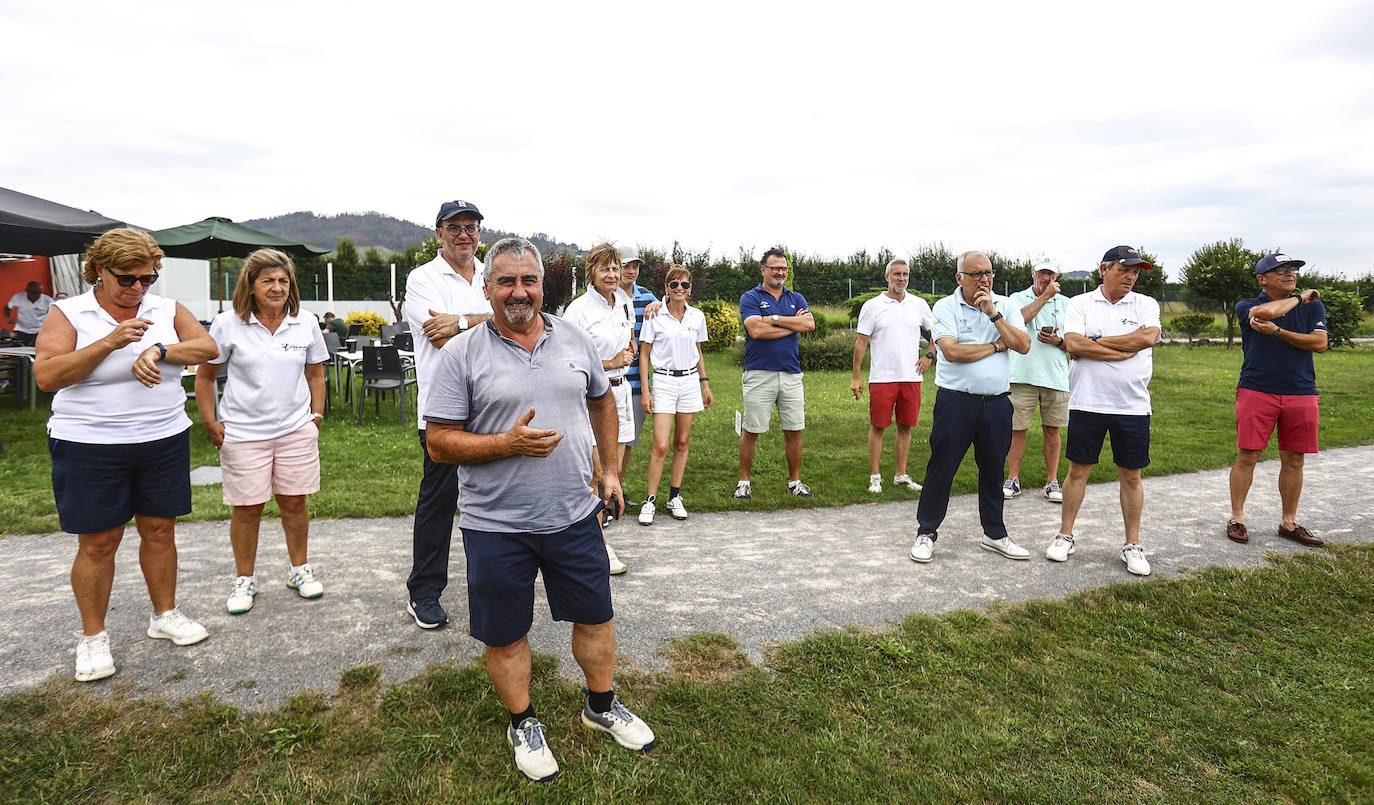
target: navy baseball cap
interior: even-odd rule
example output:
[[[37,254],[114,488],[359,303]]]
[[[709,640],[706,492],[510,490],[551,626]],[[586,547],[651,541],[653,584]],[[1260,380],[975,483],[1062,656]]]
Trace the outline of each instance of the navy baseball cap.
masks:
[[[461,213],[468,213],[474,215],[481,221],[484,217],[475,204],[462,200],[458,200],[443,203],[438,213],[436,220],[436,227],[443,222]]]
[[[1148,270],[1152,270],[1152,265],[1140,257],[1139,251],[1127,245],[1121,245],[1112,248],[1105,253],[1102,259],[1101,263],[1119,262],[1127,266],[1134,266],[1139,265]]]
[[[1293,259],[1283,253],[1274,253],[1263,257],[1255,264],[1255,276],[1260,276],[1274,270],[1285,269],[1295,270],[1305,265],[1305,261]]]

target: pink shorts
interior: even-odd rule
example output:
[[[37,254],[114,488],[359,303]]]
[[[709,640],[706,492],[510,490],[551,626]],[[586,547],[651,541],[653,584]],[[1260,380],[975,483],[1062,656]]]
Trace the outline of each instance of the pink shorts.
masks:
[[[921,398],[921,383],[913,382],[882,382],[869,384],[870,422],[873,427],[883,429],[891,425],[895,408],[896,420],[900,425],[913,427],[917,424]]]
[[[1262,450],[1266,448],[1276,427],[1278,431],[1278,446],[1280,450],[1299,453],[1318,453],[1319,395],[1281,395],[1258,392],[1250,389],[1238,388],[1236,395],[1237,448],[1248,450]]]
[[[224,442],[220,451],[223,503],[232,506],[248,506],[266,503],[274,494],[295,496],[316,493],[320,487],[320,467],[318,447],[318,426],[311,420],[296,431],[273,439],[243,442]]]

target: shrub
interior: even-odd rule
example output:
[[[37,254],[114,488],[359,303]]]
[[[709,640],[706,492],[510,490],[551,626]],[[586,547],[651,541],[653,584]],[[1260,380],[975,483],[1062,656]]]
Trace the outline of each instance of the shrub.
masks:
[[[1187,336],[1190,346],[1196,337],[1212,324],[1213,319],[1210,314],[1193,312],[1174,317],[1169,323],[1170,328]]]
[[[799,354],[802,371],[821,371],[830,370],[847,371],[852,368],[852,363],[855,338],[851,333],[836,333],[825,338],[807,338],[799,339]]]
[[[699,306],[707,320],[708,341],[703,345],[703,351],[714,352],[728,348],[734,344],[740,332],[741,326],[737,310],[726,301],[717,299],[701,302]]]
[[[822,340],[826,338],[830,335],[832,329],[832,325],[822,312],[811,310],[816,327],[813,331],[799,333],[800,340]]]
[[[849,318],[856,321],[859,317],[863,304],[884,292],[884,289],[878,289],[854,296],[842,303],[849,311]]]
[[[349,311],[345,320],[347,324],[363,324],[361,335],[381,335],[381,326],[388,323],[381,315],[374,312]]]
[[[1335,347],[1351,345],[1363,318],[1363,308],[1360,297],[1352,291],[1344,291],[1328,288],[1320,288],[1321,298],[1326,310],[1326,322],[1328,330],[1328,342],[1330,347]]]

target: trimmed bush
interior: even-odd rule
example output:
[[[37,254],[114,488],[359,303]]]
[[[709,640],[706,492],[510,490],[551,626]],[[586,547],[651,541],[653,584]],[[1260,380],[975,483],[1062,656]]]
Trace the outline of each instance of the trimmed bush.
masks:
[[[823,371],[828,370],[847,371],[852,369],[852,365],[855,337],[847,333],[837,333],[823,338],[800,338],[798,342],[800,362],[803,371]]]
[[[1212,325],[1213,318],[1210,314],[1193,312],[1180,315],[1169,321],[1170,330],[1183,333],[1188,339],[1190,346],[1197,336]]]
[[[878,289],[854,296],[842,303],[849,310],[849,318],[856,321],[859,317],[863,304],[884,292],[885,289]]]
[[[706,318],[707,323],[708,339],[703,346],[705,352],[716,352],[732,346],[739,336],[741,326],[737,310],[726,301],[717,299],[702,301],[699,306]]]
[[[1328,287],[1320,289],[1321,299],[1326,311],[1326,322],[1328,330],[1328,342],[1330,347],[1353,346],[1353,340],[1363,320],[1363,307],[1360,297],[1352,291],[1343,291]]]

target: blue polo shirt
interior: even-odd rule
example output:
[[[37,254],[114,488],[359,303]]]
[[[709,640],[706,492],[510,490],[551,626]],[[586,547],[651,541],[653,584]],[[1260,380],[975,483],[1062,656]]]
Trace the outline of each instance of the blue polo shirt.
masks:
[[[631,297],[635,312],[634,335],[635,342],[638,343],[644,320],[644,312],[646,307],[658,299],[646,288],[636,283],[633,286],[633,293]],[[625,376],[629,383],[632,393],[641,394],[640,365],[639,353],[636,353],[634,361],[627,367]]]
[[[801,374],[799,358],[798,334],[794,332],[779,339],[756,339],[749,337],[746,328],[746,341],[744,370],[780,371],[795,374]],[[771,315],[794,316],[798,311],[809,309],[805,298],[799,293],[784,288],[780,298],[776,300],[761,284],[741,295],[740,310],[741,322],[751,316],[760,316],[771,322]]]
[[[938,343],[941,338],[953,337],[958,344],[985,344],[995,342],[1000,336],[996,327],[983,312],[964,301],[960,288],[956,288],[951,295],[937,300],[932,311],[933,324],[931,340],[942,355],[936,366],[936,385],[940,388],[980,395],[1000,394],[1010,391],[1010,376],[1009,349],[971,362],[956,362],[945,359]],[[1002,314],[1011,326],[1019,329],[1025,327],[1019,305],[1006,296],[991,294],[995,310]]]
[[[1286,395],[1317,395],[1313,353],[1294,346],[1276,337],[1255,332],[1249,325],[1250,308],[1273,301],[1267,294],[1261,293],[1257,298],[1238,301],[1235,310],[1239,319],[1244,358],[1238,386],[1262,393]],[[1281,329],[1303,334],[1327,330],[1324,305],[1319,299],[1299,305],[1283,316],[1272,320]]]

